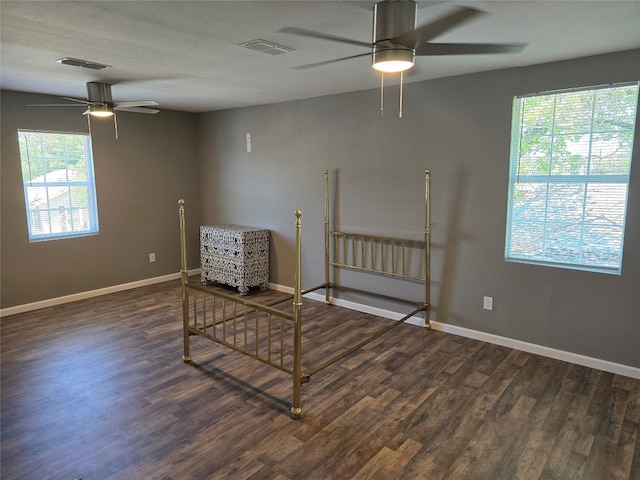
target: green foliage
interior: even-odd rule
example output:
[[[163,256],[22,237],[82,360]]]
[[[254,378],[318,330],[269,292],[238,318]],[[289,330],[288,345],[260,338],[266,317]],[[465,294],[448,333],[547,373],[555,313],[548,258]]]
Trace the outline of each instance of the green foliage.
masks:
[[[626,85],[620,87],[604,88],[525,97],[519,100],[520,129],[518,133],[519,163],[519,173],[526,175],[600,175],[629,174],[638,91],[637,85]]]

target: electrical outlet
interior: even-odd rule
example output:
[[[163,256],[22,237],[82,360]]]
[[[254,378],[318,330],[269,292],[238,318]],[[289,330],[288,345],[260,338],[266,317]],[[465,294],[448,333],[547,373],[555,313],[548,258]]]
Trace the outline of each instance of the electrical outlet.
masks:
[[[483,308],[486,310],[493,310],[493,297],[488,296],[484,296],[483,301]]]
[[[156,261],[155,254],[156,253],[149,253],[149,262],[152,263]]]

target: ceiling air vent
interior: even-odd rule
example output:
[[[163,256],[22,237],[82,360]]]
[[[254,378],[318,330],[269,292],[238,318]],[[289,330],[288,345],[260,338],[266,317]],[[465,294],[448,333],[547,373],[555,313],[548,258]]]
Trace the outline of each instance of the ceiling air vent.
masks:
[[[100,70],[110,66],[111,65],[106,65],[93,62],[85,60],[67,57],[63,57],[55,61],[58,63],[77,67],[81,67],[96,70]]]
[[[255,51],[269,55],[281,55],[293,51],[294,49],[280,45],[260,39],[247,42],[239,44],[239,45],[249,49]]]

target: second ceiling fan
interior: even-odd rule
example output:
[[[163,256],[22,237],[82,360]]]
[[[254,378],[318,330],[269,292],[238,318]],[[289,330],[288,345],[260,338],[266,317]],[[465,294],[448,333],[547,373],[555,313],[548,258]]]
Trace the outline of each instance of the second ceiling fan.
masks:
[[[87,92],[87,100],[71,97],[61,97],[76,103],[29,105],[39,107],[87,107],[83,114],[87,116],[89,129],[91,131],[91,117],[109,117],[113,116],[116,138],[118,138],[116,111],[123,111],[136,113],[155,114],[161,111],[155,108],[148,108],[160,106],[157,102],[149,100],[135,101],[114,102],[111,91],[111,84],[100,82],[89,82],[86,84]]]
[[[113,116],[116,140],[118,137],[118,133],[116,111],[124,111],[136,113],[155,114],[160,110],[147,107],[160,106],[156,101],[140,101],[114,102],[112,96],[111,89],[111,85],[103,82],[89,82],[86,84],[87,90],[87,100],[78,99],[70,97],[65,97],[66,99],[86,105],[88,109],[82,114],[87,115],[89,130],[91,130],[91,123],[90,119],[92,116],[101,117],[106,117]]]

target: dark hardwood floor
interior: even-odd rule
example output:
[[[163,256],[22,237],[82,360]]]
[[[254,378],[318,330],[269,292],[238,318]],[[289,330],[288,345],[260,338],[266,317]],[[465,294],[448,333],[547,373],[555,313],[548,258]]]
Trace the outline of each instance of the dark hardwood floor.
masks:
[[[288,416],[293,381],[287,375],[199,337],[192,340],[192,364],[182,362],[180,285],[175,281],[3,318],[1,334],[1,478],[6,480],[207,479],[640,479],[640,381],[477,341],[403,324],[358,352],[314,375],[302,390],[303,417],[295,421]],[[314,364],[335,349],[388,320],[304,300],[304,365]],[[257,292],[254,299],[265,299],[274,293]]]

